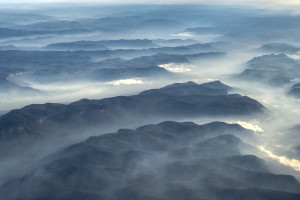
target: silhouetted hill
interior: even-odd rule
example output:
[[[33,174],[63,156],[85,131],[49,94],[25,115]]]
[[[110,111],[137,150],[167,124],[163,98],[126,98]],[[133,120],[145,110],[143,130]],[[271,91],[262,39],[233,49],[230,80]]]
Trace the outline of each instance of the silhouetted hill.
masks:
[[[0,146],[3,149],[2,154],[9,153],[17,144],[19,150],[21,144],[26,146],[35,142],[41,140],[46,140],[51,138],[60,137],[62,142],[64,137],[75,137],[83,132],[102,129],[105,130],[116,126],[127,127],[133,119],[137,125],[158,117],[164,119],[179,119],[189,117],[222,116],[243,116],[262,113],[265,108],[258,102],[248,97],[235,94],[226,94],[230,87],[217,81],[200,85],[190,82],[168,86],[161,89],[145,91],[138,95],[113,97],[99,100],[92,100],[84,99],[67,105],[61,104],[44,104],[27,106],[21,109],[14,110],[0,117],[0,135],[1,141]]]
[[[284,54],[280,54],[276,55],[272,54],[270,55],[265,55],[251,59],[247,64],[247,68],[241,73],[235,76],[237,78],[250,81],[257,81],[275,86],[279,86],[291,83],[293,79],[294,79],[300,76],[299,71],[300,64],[297,61],[290,58]]]
[[[298,48],[294,46],[284,43],[272,43],[268,44],[265,44],[260,47],[259,50],[271,53],[285,53],[283,54],[298,53],[296,52],[300,51],[300,48]]]
[[[216,27],[196,27],[194,28],[188,28],[185,30],[183,31],[185,32],[189,32],[201,35],[210,34],[220,34],[222,33],[221,29],[220,29]]]
[[[173,63],[188,63],[193,60],[217,58],[224,55],[224,53],[213,52],[209,53],[181,54],[155,53],[157,52],[178,52],[183,53],[180,48],[171,47],[166,49],[163,48],[159,50],[153,49],[142,50],[129,53],[131,55],[137,53],[137,55],[133,58],[128,60],[117,58],[94,62],[92,60],[102,56],[107,57],[118,57],[118,55],[126,54],[123,50],[109,51],[111,50],[101,51],[29,51],[13,50],[1,51],[0,56],[0,75],[7,75],[3,77],[7,77],[13,74],[19,73],[17,79],[19,79],[23,82],[53,83],[78,80],[85,81],[104,81],[117,80],[127,78],[140,78],[144,77],[153,78],[154,74],[156,78],[171,75],[173,72],[168,72],[164,69],[157,66],[159,65]],[[188,52],[195,52],[189,49],[188,49]],[[140,56],[144,53],[148,56]]]
[[[290,95],[296,98],[300,98],[300,83],[295,84],[293,85],[288,93]]]
[[[264,161],[252,155],[242,155],[239,149],[249,146],[236,136],[252,133],[237,125],[232,125],[220,122],[215,122],[203,125],[199,125],[189,122],[182,123],[169,121],[158,124],[144,126],[135,130],[123,129],[117,132],[89,138],[85,141],[66,148],[44,159],[43,165],[32,170],[22,177],[13,179],[0,186],[0,194],[8,200],[17,199],[49,199],[53,200],[60,199],[108,199],[115,200],[150,199],[216,199],[238,200],[243,199],[262,199],[266,200],[281,199],[288,199],[295,200],[300,198],[300,184],[294,177],[287,175],[279,175],[271,173]]]
[[[150,40],[145,39],[143,40],[127,40],[121,39],[123,40],[113,40],[93,41],[80,41],[64,43],[57,43],[51,44],[46,46],[47,49],[72,50],[106,50],[109,48],[137,48],[141,48],[145,49],[146,48],[155,47],[155,44]]]
[[[28,93],[29,94],[36,94],[40,92],[39,90],[34,89],[30,87],[21,86],[15,83],[10,81],[3,77],[2,79],[0,76],[0,92],[7,93],[12,92],[22,94]]]
[[[179,96],[190,95],[188,94],[201,95],[208,95],[212,96],[215,95],[227,95],[229,90],[233,89],[232,88],[224,84],[219,81],[215,81],[213,82],[205,83],[199,85],[193,82],[181,83],[177,83],[164,87],[160,89],[154,89],[142,92],[143,93],[139,93],[143,95],[163,94]]]
[[[5,46],[0,46],[0,50],[17,50],[19,49],[15,46],[11,45],[7,45]]]
[[[0,28],[0,38],[20,37],[29,36],[34,36],[49,35],[53,34],[57,35],[62,34],[81,34],[99,31],[103,32],[112,33],[125,32],[135,30],[146,30],[165,29],[163,30],[172,29],[181,29],[182,25],[181,23],[175,20],[171,19],[158,18],[135,16],[112,16],[114,17],[92,18],[87,18],[75,20],[71,20],[49,19],[45,21],[41,21],[37,20],[37,22],[17,25],[12,28]]]
[[[146,78],[154,77],[156,78],[170,76],[173,74],[165,69],[157,66],[153,66],[151,67],[147,67],[133,68],[135,67],[127,68],[111,68],[113,69],[107,68],[99,69],[92,72],[87,75],[87,79],[106,81],[116,80],[133,78],[137,77],[142,78]]]

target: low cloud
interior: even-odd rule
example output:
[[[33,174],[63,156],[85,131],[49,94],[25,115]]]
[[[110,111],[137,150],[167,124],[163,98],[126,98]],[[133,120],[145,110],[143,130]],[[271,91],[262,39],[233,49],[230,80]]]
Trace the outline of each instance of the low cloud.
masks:
[[[137,79],[124,79],[118,80],[107,82],[104,84],[109,84],[117,86],[120,85],[131,85],[140,84],[144,84],[144,83],[141,79],[135,78]]]
[[[292,168],[296,171],[300,172],[300,161],[296,159],[291,159],[284,156],[280,156],[276,155],[272,152],[269,150],[265,149],[265,147],[261,146],[258,147],[258,148],[261,152],[265,153],[268,157],[279,162],[280,163],[284,165]]]
[[[185,64],[167,63],[169,64],[163,64],[158,66],[172,72],[178,73],[182,73],[191,71],[191,69]]]
[[[251,130],[255,132],[264,132],[264,130],[257,125],[242,121],[236,121],[238,122],[234,122],[236,123],[243,127],[243,128]]]

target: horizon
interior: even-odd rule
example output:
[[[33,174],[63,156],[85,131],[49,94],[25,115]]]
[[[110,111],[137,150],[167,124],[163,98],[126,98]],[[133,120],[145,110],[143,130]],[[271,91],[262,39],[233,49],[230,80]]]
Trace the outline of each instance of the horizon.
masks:
[[[300,5],[300,0],[285,1],[283,0],[261,0],[263,1],[257,0],[222,0],[224,1],[218,0],[190,0],[186,1],[176,0],[165,0],[161,1],[157,0],[145,0],[141,1],[133,0],[122,0],[124,1],[118,0],[88,0],[84,2],[80,0],[72,0],[71,2],[68,0],[13,0],[15,1],[0,0],[0,4],[50,4],[57,3],[68,4],[72,3],[81,4],[223,4],[221,5],[228,4],[255,4],[259,7],[259,4],[269,4],[290,5]]]

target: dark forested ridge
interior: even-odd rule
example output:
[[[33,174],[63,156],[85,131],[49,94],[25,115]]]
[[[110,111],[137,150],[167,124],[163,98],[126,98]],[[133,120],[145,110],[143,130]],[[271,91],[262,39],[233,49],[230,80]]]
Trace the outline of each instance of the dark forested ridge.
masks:
[[[239,149],[243,147],[252,149],[238,137],[242,138],[253,133],[244,129],[238,125],[232,125],[220,122],[215,122],[203,125],[198,125],[191,122],[182,123],[168,121],[155,125],[147,125],[134,130],[122,129],[117,132],[89,138],[85,141],[71,146],[49,157],[47,163],[41,167],[33,170],[28,174],[7,183],[0,190],[9,199],[101,199],[118,199],[122,200],[141,199],[224,199],[237,200],[242,198],[261,199],[288,199],[295,200],[300,198],[300,183],[292,176],[272,174],[264,161],[253,155],[242,155]]]

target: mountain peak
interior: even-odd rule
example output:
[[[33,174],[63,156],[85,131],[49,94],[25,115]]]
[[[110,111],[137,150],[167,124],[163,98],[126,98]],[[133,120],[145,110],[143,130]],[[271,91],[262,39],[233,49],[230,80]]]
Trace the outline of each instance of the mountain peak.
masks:
[[[227,95],[229,90],[233,89],[219,81],[215,81],[201,84],[198,84],[192,81],[188,81],[190,82],[180,83],[176,83],[157,89],[148,90],[141,93],[139,94],[144,95],[149,95],[160,94],[177,96],[190,95],[201,95],[210,96]]]
[[[192,81],[187,81],[189,82],[180,83],[176,83],[169,85],[168,85],[162,88],[180,87],[185,86],[195,85],[199,85],[198,84]]]

